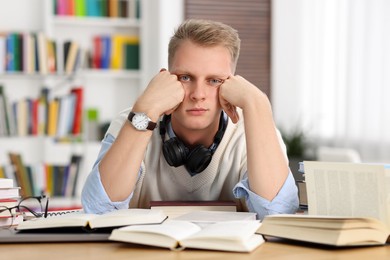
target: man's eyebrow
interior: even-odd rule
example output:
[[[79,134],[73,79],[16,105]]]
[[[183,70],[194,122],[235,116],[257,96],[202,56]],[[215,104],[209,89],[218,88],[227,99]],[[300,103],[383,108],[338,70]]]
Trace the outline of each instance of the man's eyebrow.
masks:
[[[207,79],[225,79],[229,77],[228,75],[216,74],[211,74],[204,77]],[[181,70],[183,71],[177,70],[179,71],[173,71],[172,74],[174,74],[178,76],[183,75],[187,75],[191,77],[192,78],[198,78],[195,75],[187,71]]]
[[[191,73],[187,71],[182,70],[178,70],[176,71],[172,71],[173,74],[180,75],[191,75]]]

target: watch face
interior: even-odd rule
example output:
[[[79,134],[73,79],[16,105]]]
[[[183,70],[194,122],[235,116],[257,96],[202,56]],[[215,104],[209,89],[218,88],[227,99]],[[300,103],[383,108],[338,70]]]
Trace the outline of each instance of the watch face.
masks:
[[[146,130],[149,122],[147,117],[146,114],[141,113],[136,113],[132,119],[132,123],[135,128],[139,130]]]

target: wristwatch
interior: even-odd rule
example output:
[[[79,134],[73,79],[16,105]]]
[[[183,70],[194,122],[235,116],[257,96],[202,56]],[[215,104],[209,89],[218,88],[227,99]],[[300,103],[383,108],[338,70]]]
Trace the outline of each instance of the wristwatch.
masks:
[[[151,121],[151,120],[145,113],[131,112],[130,112],[128,116],[128,119],[135,129],[142,131],[150,130],[152,131],[156,128],[157,124],[156,122]]]

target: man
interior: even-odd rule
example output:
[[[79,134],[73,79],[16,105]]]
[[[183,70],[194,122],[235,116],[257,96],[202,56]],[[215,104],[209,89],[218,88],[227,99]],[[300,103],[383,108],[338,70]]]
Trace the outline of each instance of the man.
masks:
[[[240,210],[247,210],[258,213],[258,218],[262,219],[266,214],[289,213],[295,212],[298,206],[297,188],[289,168],[284,144],[273,120],[271,106],[267,96],[251,83],[235,73],[241,43],[236,30],[222,23],[202,20],[186,20],[176,31],[169,44],[168,57],[168,70],[162,69],[150,82],[145,90],[136,101],[132,108],[121,113],[111,124],[102,143],[102,147],[96,163],[85,184],[82,194],[82,203],[86,212],[102,213],[121,208],[134,207],[142,207],[147,208],[151,200],[236,200]]]

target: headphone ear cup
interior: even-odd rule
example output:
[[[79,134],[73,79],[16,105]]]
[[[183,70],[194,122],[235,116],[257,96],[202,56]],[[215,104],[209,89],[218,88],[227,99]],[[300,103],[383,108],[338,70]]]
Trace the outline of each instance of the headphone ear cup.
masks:
[[[174,137],[163,143],[163,154],[166,160],[170,166],[172,166],[177,167],[182,165],[186,162],[187,156],[189,152],[187,148],[185,146],[178,138]]]
[[[207,168],[207,167],[211,161],[212,157],[212,152],[208,149],[203,146],[204,145],[200,145],[191,150],[191,151],[188,155],[186,164],[185,165],[186,167],[192,175],[192,176],[203,171],[203,170]]]

